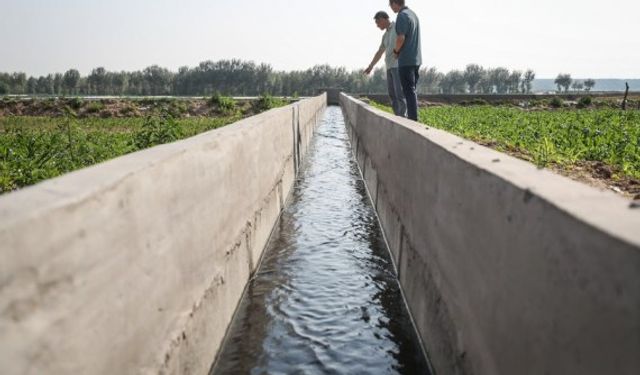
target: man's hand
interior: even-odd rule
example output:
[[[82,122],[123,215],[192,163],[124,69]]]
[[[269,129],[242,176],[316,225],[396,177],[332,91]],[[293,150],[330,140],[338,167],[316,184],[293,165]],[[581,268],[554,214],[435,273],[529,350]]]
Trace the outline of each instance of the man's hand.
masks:
[[[370,74],[375,66],[382,57],[384,54],[386,50],[383,46],[381,46],[375,55],[369,66],[363,71],[363,74],[368,75]]]
[[[401,50],[404,45],[405,39],[406,38],[405,35],[398,34],[397,36],[395,48],[393,50],[393,54],[395,59],[398,59]]]

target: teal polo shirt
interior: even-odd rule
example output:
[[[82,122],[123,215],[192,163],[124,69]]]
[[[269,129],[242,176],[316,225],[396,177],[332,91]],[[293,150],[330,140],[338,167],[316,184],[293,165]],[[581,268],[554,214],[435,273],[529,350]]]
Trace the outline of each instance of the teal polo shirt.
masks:
[[[405,66],[420,66],[422,63],[420,33],[420,27],[417,15],[405,5],[398,14],[395,27],[397,35],[405,35],[405,41],[398,58],[398,64],[400,67]]]

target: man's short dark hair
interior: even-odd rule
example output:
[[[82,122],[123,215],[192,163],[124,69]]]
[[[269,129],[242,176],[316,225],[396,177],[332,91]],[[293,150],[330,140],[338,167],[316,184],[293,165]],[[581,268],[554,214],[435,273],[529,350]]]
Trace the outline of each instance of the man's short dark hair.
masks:
[[[374,17],[375,20],[384,19],[388,19],[390,18],[388,14],[387,13],[383,11],[380,11],[376,13]]]
[[[400,6],[404,7],[405,5],[405,0],[390,0],[390,4],[393,3],[394,3]]]

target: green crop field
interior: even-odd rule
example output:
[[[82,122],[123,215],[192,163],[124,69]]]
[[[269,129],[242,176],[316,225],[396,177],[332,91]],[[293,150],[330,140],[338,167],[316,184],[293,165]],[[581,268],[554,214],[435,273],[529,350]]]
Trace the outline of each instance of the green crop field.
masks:
[[[80,119],[57,117],[0,117],[0,194],[26,186],[122,155],[156,145],[181,139],[237,121],[242,116],[235,116],[212,118],[189,118],[175,119],[167,117],[132,118],[116,119],[88,118]]]
[[[269,109],[286,105],[290,101],[265,95],[253,101],[240,103],[231,98],[215,94],[210,99],[183,101],[171,98],[131,100],[127,99],[88,101],[77,98],[34,100],[17,100],[5,97],[0,102],[0,194],[14,190],[122,155],[154,146],[190,137],[209,130],[217,128]]]
[[[541,167],[551,164],[570,166],[582,162],[601,162],[610,167],[613,172],[613,178],[640,179],[640,110],[623,111],[614,109],[565,109],[528,111],[513,107],[473,106],[440,106],[420,110],[419,117],[420,122],[452,133],[530,161]],[[388,107],[376,105],[387,111]]]
[[[562,164],[569,164],[581,161],[600,161],[631,177],[640,178],[640,112],[608,109],[596,110],[573,110],[525,111],[515,108],[481,106],[483,107],[437,107],[420,111],[420,121],[469,139],[493,145],[500,150],[516,150],[530,157],[533,162],[542,167],[552,162]]]

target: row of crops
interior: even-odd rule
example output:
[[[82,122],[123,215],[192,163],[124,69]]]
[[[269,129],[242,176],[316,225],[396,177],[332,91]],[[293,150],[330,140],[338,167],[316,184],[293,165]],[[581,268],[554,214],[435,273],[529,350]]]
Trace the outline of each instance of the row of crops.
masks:
[[[524,111],[519,108],[482,106],[474,107],[446,106],[420,110],[419,121],[477,142],[489,145],[501,151],[514,152],[540,166],[546,166],[551,163],[563,165],[570,165],[583,161],[599,161],[611,166],[618,175],[634,178],[640,178],[640,111],[623,111],[614,109],[578,110],[554,110]]]
[[[18,108],[55,114],[60,112],[65,115],[36,116],[22,115],[0,116],[0,194],[4,193],[123,155],[157,145],[175,141],[217,128],[262,111],[287,104],[285,100],[268,96],[261,97],[253,102],[241,105],[231,98],[215,95],[202,104],[171,99],[149,101],[134,100],[123,103],[119,101],[83,101],[77,98],[29,102],[27,107],[22,103],[3,100],[4,108],[11,110]],[[189,109],[205,106],[207,116],[189,117]],[[146,116],[139,116],[140,110],[145,105],[151,113]],[[124,108],[131,117],[109,117],[115,114],[121,116]],[[91,116],[94,107],[99,109],[101,116]],[[117,111],[109,110],[109,106],[120,107]]]
[[[0,193],[4,193],[51,178],[122,155],[160,144],[171,142],[231,123],[240,117],[177,119],[159,116],[146,118],[108,119],[96,118],[81,119],[40,117],[0,117]]]
[[[640,110],[622,110],[613,108],[557,109],[538,109],[528,110],[513,106],[492,106],[488,105],[462,106],[433,106],[421,109],[419,113],[419,122],[435,127],[534,163],[540,167],[553,167],[562,171],[586,170],[595,178],[608,180],[612,185],[633,196],[640,196]],[[391,112],[390,107],[372,102],[378,108]]]

